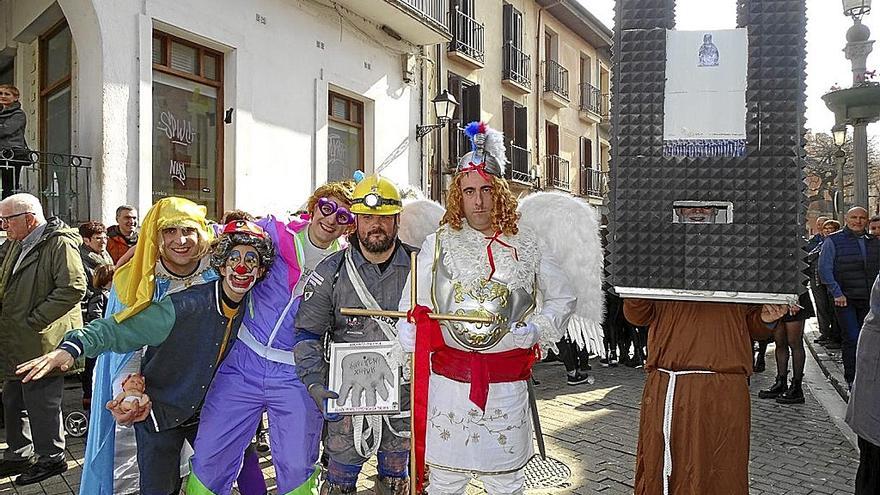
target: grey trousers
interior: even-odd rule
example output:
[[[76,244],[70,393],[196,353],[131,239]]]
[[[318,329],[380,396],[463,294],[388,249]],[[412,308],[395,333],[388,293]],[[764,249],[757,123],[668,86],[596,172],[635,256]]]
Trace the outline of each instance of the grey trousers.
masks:
[[[57,376],[24,383],[19,380],[5,380],[3,384],[3,405],[6,427],[7,448],[2,457],[6,460],[20,460],[36,455],[41,459],[63,459],[65,444],[62,427],[62,412],[61,408],[64,382],[64,376]]]

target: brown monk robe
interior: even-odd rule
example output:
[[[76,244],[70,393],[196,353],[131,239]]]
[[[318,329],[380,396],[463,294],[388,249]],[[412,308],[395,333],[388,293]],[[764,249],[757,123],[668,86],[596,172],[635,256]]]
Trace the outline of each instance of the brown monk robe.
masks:
[[[625,318],[635,326],[649,326],[648,341],[647,377],[642,399],[635,483],[635,495],[662,495],[664,462],[664,408],[670,375],[662,371],[705,370],[716,374],[683,374],[676,377],[671,435],[672,470],[668,493],[676,495],[747,495],[750,430],[750,400],[747,378],[752,372],[752,339],[764,339],[773,332],[762,320],[762,306],[756,305],[627,299],[624,303]]]

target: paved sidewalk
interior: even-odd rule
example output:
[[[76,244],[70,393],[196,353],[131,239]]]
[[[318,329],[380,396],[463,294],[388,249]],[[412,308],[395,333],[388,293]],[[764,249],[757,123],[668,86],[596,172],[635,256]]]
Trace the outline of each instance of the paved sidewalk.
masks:
[[[539,364],[536,371],[539,405],[549,455],[571,467],[572,476],[567,485],[546,493],[601,494],[632,494],[639,415],[639,405],[644,378],[643,370],[619,367],[594,369],[595,384],[570,387],[565,384],[563,367],[560,363]],[[767,357],[767,372],[753,376],[751,387],[752,400],[751,495],[810,494],[851,494],[859,455],[811,391],[812,383],[805,392],[807,400],[805,405],[783,406],[771,401],[757,399],[757,391],[770,385],[774,378],[775,364],[771,345]],[[83,451],[83,439],[69,439],[67,455],[70,470],[64,475],[30,487],[14,487],[9,479],[0,479],[0,494],[69,494],[77,492]],[[360,493],[371,493],[376,470],[368,466]],[[71,382],[66,405],[74,407],[80,398],[78,390]],[[274,472],[268,458],[263,458],[264,471],[272,487]],[[808,356],[808,369],[817,367],[815,361]],[[475,485],[468,493],[482,493]]]

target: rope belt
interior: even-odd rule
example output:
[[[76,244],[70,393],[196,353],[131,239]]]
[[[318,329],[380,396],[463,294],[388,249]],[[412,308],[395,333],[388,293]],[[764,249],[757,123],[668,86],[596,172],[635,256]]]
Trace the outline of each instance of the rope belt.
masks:
[[[656,368],[657,370],[666,374],[669,376],[666,392],[664,407],[663,427],[664,447],[663,476],[663,495],[669,495],[669,480],[672,474],[673,464],[671,449],[672,435],[673,407],[677,377],[681,375],[706,374],[717,374],[713,371],[699,370],[671,371],[662,368]]]

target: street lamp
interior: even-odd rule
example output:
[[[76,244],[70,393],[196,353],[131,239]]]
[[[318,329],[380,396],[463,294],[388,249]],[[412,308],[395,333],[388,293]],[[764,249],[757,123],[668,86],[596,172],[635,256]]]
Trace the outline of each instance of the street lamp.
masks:
[[[845,124],[837,124],[832,128],[832,132],[834,143],[838,148],[838,149],[844,146],[846,140],[847,134],[847,128]]]
[[[445,88],[441,93],[432,100],[436,116],[438,120],[437,124],[416,125],[416,138],[421,139],[435,129],[443,128],[453,117],[458,104],[454,96],[449,93]]]
[[[858,18],[869,13],[871,9],[871,0],[843,0],[843,11],[844,15],[853,17],[858,19]]]

